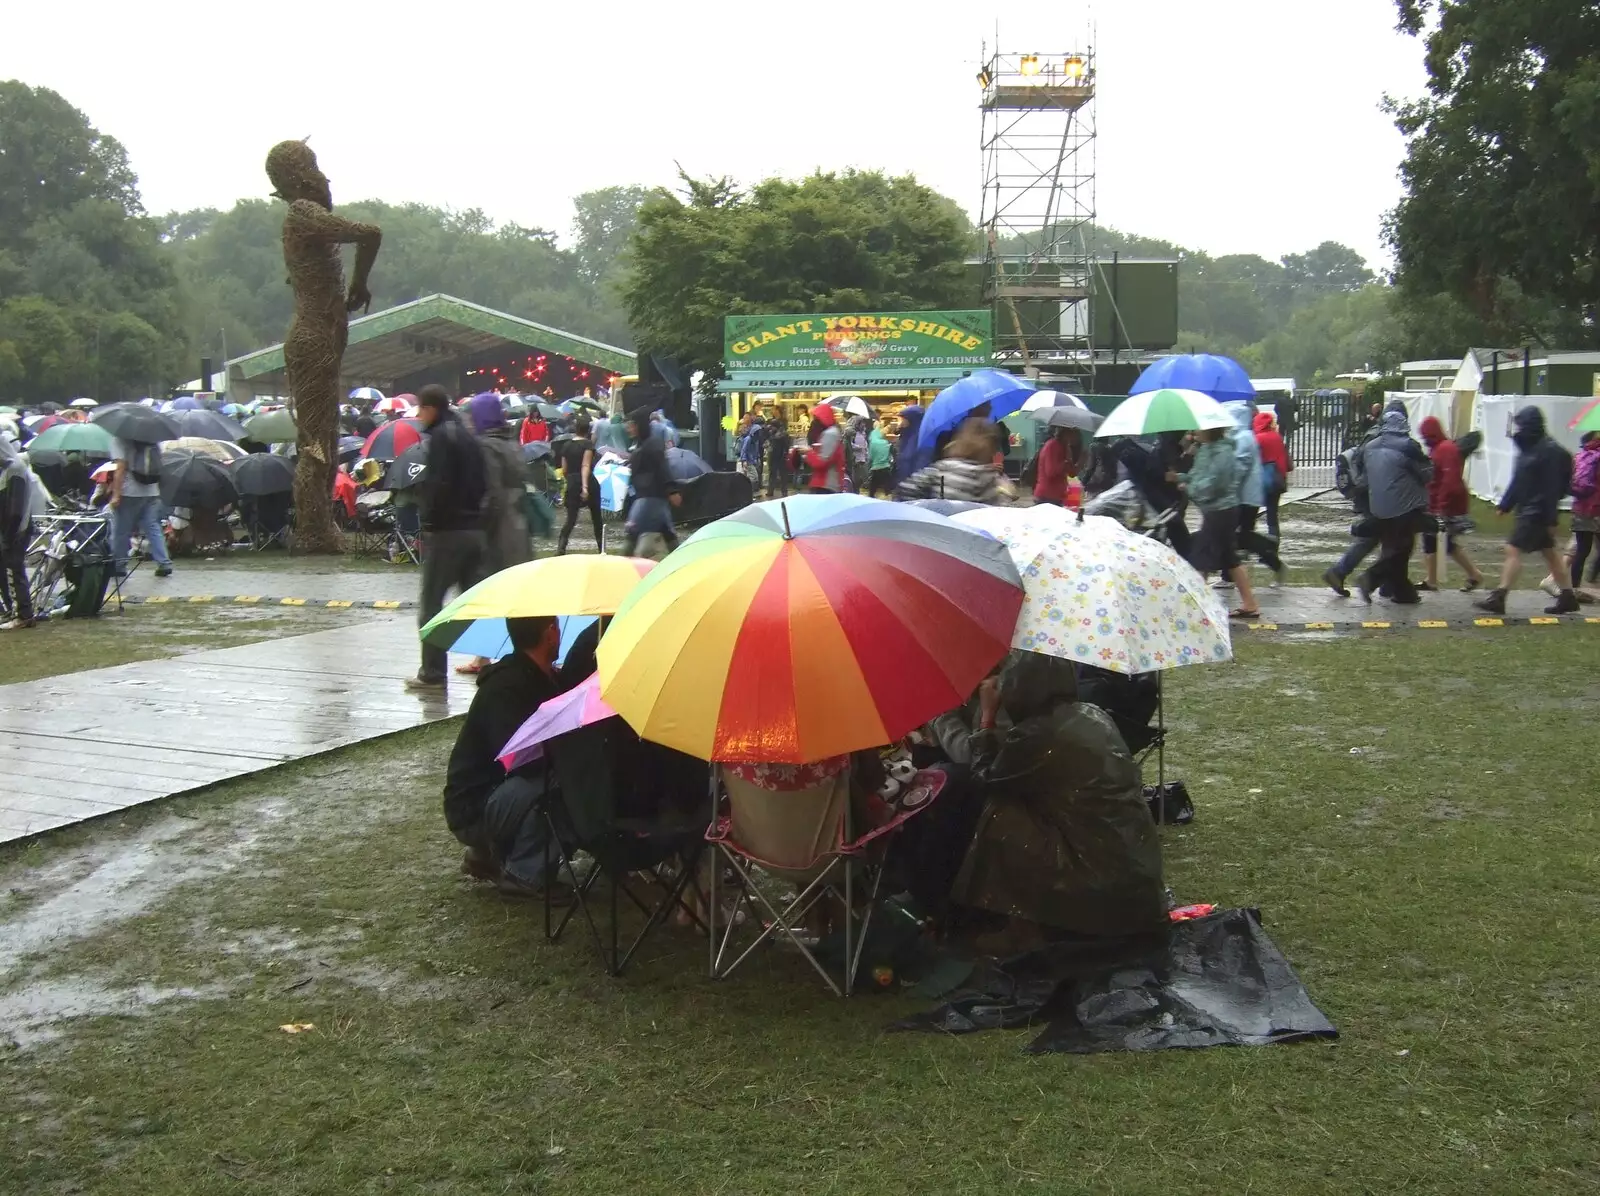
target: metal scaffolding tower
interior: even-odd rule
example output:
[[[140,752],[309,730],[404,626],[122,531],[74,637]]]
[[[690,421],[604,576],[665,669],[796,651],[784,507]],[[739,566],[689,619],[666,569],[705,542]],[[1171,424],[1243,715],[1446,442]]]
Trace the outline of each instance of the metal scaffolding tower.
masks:
[[[1093,389],[1094,357],[1090,311],[1092,248],[1090,241],[1095,213],[1095,68],[1093,50],[1066,54],[1002,53],[997,47],[980,70],[984,183],[981,213],[984,301],[992,306],[997,364],[1047,377],[1062,389]]]

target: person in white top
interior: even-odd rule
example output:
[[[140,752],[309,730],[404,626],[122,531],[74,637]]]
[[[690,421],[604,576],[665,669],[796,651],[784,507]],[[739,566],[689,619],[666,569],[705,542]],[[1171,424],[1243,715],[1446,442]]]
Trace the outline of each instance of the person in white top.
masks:
[[[150,445],[114,438],[111,458],[115,464],[109,505],[112,509],[112,548],[116,571],[119,576],[127,576],[132,535],[136,529],[146,537],[150,556],[156,561],[155,575],[159,578],[169,577],[173,571],[161,523],[160,486],[161,451],[159,445]]]

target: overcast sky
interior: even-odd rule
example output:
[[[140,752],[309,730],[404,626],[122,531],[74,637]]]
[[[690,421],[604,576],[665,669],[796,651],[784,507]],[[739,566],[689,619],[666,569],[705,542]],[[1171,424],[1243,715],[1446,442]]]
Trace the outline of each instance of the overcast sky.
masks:
[[[339,199],[375,198],[484,209],[494,217],[568,232],[573,194],[613,183],[672,184],[676,162],[695,175],[725,174],[742,181],[854,166],[912,173],[977,213],[982,173],[976,70],[985,38],[1010,50],[1068,51],[1087,41],[1092,17],[1099,63],[1098,213],[1103,223],[1215,253],[1256,252],[1272,259],[1332,238],[1380,262],[1379,218],[1397,197],[1401,139],[1378,107],[1385,93],[1411,97],[1423,90],[1422,46],[1394,31],[1394,0],[1104,0],[1094,5],[1028,0],[999,7],[949,2],[816,4],[640,0],[600,3],[536,0],[456,0],[453,4],[217,3],[213,0],[9,4],[0,27],[0,76],[55,88],[128,148],[150,212],[218,205],[268,192],[261,161],[274,141],[310,135]]]

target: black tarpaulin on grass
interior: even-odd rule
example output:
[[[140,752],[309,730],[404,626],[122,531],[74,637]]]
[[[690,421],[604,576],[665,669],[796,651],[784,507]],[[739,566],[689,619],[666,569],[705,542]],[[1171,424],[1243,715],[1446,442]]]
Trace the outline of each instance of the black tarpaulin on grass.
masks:
[[[1164,934],[1138,939],[1059,942],[980,969],[964,987],[939,1008],[895,1023],[891,1029],[957,1032],[1045,1025],[1027,1049],[1031,1053],[1089,1053],[1262,1044],[1337,1037],[1337,1030],[1314,1003],[1286,959],[1263,930],[1257,909],[1232,909],[1170,926]]]

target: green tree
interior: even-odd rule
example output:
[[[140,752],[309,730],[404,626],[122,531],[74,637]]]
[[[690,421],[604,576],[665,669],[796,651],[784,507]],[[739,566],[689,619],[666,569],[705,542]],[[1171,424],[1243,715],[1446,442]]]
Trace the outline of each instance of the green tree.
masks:
[[[1357,291],[1374,281],[1375,275],[1358,252],[1349,247],[1333,241],[1326,241],[1306,253],[1286,255],[1281,260],[1288,284],[1299,290],[1311,290],[1324,293],[1335,290]]]
[[[28,233],[37,222],[67,210],[86,200],[103,200],[115,204],[129,217],[143,214],[135,179],[122,144],[96,130],[82,113],[51,89],[31,87],[15,80],[0,81],[0,246],[9,248],[25,244]]]
[[[688,368],[705,370],[709,381],[720,376],[723,319],[727,314],[840,310],[919,310],[965,305],[970,290],[963,263],[972,243],[971,225],[957,204],[908,176],[891,178],[877,172],[850,172],[818,173],[799,181],[768,179],[745,193],[726,179],[695,180],[683,174],[684,195],[661,194],[640,207],[622,294],[640,347],[674,356]]]
[[[386,307],[436,293],[446,293],[612,343],[627,345],[627,323],[618,299],[585,279],[575,252],[561,249],[550,231],[511,224],[499,225],[479,209],[455,212],[417,204],[393,205],[372,200],[338,205],[341,213],[384,229],[384,248],[371,282],[379,306]],[[225,212],[206,210],[170,214],[163,219],[164,240],[186,296],[183,318],[188,340],[202,351],[233,356],[282,340],[292,313],[292,297],[285,279],[281,246],[282,204],[267,200],[243,200]]]
[[[1424,39],[1429,92],[1417,102],[1390,105],[1408,146],[1401,170],[1406,193],[1386,224],[1386,235],[1395,252],[1398,284],[1414,296],[1454,295],[1464,301],[1487,326],[1507,324],[1507,285],[1514,283],[1525,300],[1546,300],[1583,313],[1582,338],[1592,344],[1600,340],[1595,318],[1600,306],[1600,5],[1576,0],[1397,0],[1401,30]]]
[[[581,194],[574,199],[573,248],[579,273],[590,285],[603,286],[611,281],[637,224],[639,207],[658,193],[656,189],[638,186],[612,186]]]
[[[20,296],[0,304],[0,352],[17,364],[10,372],[21,375],[11,383],[17,396],[28,402],[59,398],[73,390],[82,391],[89,376],[83,343],[67,311],[40,296]]]
[[[73,393],[92,393],[106,399],[150,392],[173,380],[186,355],[176,277],[160,243],[158,226],[143,214],[135,178],[121,144],[92,127],[81,113],[53,90],[0,81],[0,340],[5,346],[1,383],[28,400],[67,398]]]

